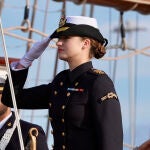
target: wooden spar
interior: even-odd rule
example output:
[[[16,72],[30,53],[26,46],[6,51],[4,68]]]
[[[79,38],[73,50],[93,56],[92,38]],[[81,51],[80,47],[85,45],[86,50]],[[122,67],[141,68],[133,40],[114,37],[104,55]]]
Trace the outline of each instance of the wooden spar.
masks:
[[[86,0],[86,3],[89,4],[99,5],[107,7],[111,7],[120,11],[136,11],[142,14],[146,15],[150,14],[150,0]],[[85,1],[83,0],[68,0],[66,1],[71,1],[77,4],[81,4]],[[53,0],[59,2],[63,2],[63,0]]]
[[[135,3],[144,4],[150,5],[150,0],[121,0],[123,1]]]
[[[5,59],[4,57],[0,57],[0,66],[6,66]],[[9,64],[12,62],[21,60],[19,58],[15,58],[9,57],[8,60],[9,60]]]

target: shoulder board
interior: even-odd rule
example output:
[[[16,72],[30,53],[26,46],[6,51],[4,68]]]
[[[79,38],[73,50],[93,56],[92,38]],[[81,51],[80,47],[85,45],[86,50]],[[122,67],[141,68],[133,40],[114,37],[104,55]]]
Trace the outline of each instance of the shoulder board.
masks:
[[[104,71],[92,68],[90,72],[98,75],[102,75],[106,73]]]

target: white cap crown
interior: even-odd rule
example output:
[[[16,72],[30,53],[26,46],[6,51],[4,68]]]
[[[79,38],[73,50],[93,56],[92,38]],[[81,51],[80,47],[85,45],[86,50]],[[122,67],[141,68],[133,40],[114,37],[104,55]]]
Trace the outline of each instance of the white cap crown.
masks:
[[[66,19],[66,23],[70,23],[75,24],[77,25],[82,24],[88,25],[98,29],[98,25],[96,20],[97,19],[83,16],[67,16]]]

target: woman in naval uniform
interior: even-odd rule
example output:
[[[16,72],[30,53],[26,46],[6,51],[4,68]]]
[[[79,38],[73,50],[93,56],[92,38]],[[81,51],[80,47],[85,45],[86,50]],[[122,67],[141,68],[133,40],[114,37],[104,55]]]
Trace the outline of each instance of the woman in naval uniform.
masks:
[[[39,42],[35,43],[31,49],[21,58],[19,62],[15,62],[11,64],[11,70],[18,108],[37,109],[49,109],[49,117],[53,130],[54,143],[53,148],[55,150],[118,150],[123,150],[123,135],[121,111],[119,100],[112,81],[104,71],[98,70],[93,67],[91,59],[94,57],[98,59],[104,56],[106,52],[105,48],[107,44],[107,40],[103,37],[98,28],[97,22],[95,18],[92,18],[80,16],[69,16],[65,18],[62,18],[58,28],[54,32],[51,36]],[[58,38],[56,44],[58,48],[58,53],[59,59],[66,61],[68,63],[69,69],[59,72],[51,83],[25,89],[23,88],[28,74],[28,69],[31,65],[34,59],[37,59],[43,52],[53,38]],[[2,100],[5,105],[13,106],[8,93],[10,92],[7,80],[3,94]]]

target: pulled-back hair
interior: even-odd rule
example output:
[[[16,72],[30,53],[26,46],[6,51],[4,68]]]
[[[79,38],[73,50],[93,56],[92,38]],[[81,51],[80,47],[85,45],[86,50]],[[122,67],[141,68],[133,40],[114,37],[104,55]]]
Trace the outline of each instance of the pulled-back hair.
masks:
[[[90,54],[90,58],[95,57],[97,59],[101,58],[106,54],[106,50],[105,46],[96,40],[95,40],[91,38],[86,37],[82,37],[82,39],[86,39],[86,38],[90,39],[91,43]]]
[[[105,46],[100,43],[97,41],[93,39],[90,39],[91,43],[91,47],[90,52],[91,54],[89,55],[96,57],[94,58],[98,59],[104,56],[106,52],[106,50]]]

